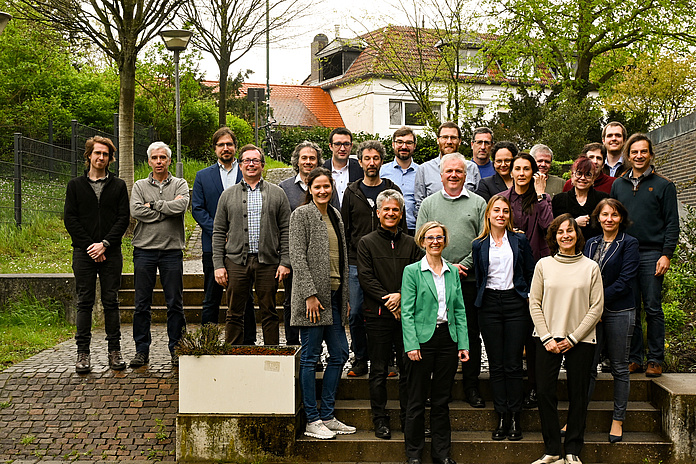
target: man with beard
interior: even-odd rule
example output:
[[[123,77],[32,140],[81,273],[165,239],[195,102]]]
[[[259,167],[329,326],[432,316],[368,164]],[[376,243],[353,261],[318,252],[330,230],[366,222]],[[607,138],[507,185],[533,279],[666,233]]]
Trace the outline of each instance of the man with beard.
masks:
[[[415,204],[415,216],[418,217],[418,211],[423,200],[434,193],[439,191],[443,188],[440,171],[440,161],[442,157],[447,154],[458,152],[461,141],[461,130],[456,123],[449,121],[440,125],[437,132],[437,139],[440,152],[439,156],[421,165],[416,174],[414,190]],[[471,192],[475,192],[481,178],[477,165],[473,162],[466,160],[466,165],[465,188]]]
[[[416,175],[419,165],[413,161],[413,155],[415,151],[417,141],[416,136],[411,128],[404,126],[394,131],[392,144],[395,156],[394,161],[382,166],[379,177],[389,179],[399,186],[403,194],[405,202],[405,212],[408,235],[414,236],[416,220],[414,208],[415,204],[414,188]]]
[[[235,156],[238,144],[236,136],[230,128],[222,127],[213,134],[212,141],[217,159],[216,163],[197,172],[192,192],[192,215],[201,228],[202,257],[205,295],[202,305],[201,324],[218,323],[223,287],[215,282],[212,254],[212,240],[213,224],[220,196],[224,190],[240,182],[242,174]],[[250,297],[244,316],[244,344],[254,344],[256,339],[256,328],[253,301]]]
[[[364,178],[349,184],[345,192],[341,210],[348,250],[349,268],[350,306],[349,323],[354,359],[352,366],[348,373],[349,376],[362,376],[368,373],[367,363],[368,357],[365,325],[362,307],[363,301],[363,293],[358,279],[357,258],[357,246],[361,238],[379,227],[380,223],[377,213],[376,201],[378,194],[387,189],[393,189],[401,193],[399,188],[392,180],[380,178],[380,171],[386,152],[380,141],[369,140],[361,143],[356,150],[359,162],[364,172]],[[403,217],[399,226],[403,229],[407,226]]]

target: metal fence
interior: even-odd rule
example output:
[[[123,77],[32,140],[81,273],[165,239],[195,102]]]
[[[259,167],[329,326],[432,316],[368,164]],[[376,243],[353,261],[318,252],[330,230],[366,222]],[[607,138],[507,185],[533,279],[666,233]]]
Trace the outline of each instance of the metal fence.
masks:
[[[79,123],[73,120],[70,140],[54,142],[50,124],[46,142],[15,133],[11,137],[11,157],[7,149],[10,144],[6,136],[3,145],[5,149],[0,158],[0,223],[10,223],[20,226],[34,217],[49,214],[62,215],[66,186],[69,180],[83,172],[83,153],[86,140],[96,135],[110,138],[118,148],[118,115],[114,115],[114,133],[105,132]],[[151,127],[136,125],[134,137],[134,165],[147,161],[147,147],[157,135]],[[118,175],[118,162],[110,164],[110,169]]]

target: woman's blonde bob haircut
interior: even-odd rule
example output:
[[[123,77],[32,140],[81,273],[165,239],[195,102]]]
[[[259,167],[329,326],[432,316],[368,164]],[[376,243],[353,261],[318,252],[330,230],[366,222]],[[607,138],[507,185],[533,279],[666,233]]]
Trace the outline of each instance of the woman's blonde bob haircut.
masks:
[[[426,233],[430,230],[438,227],[443,230],[444,240],[443,247],[447,246],[449,242],[449,236],[448,229],[441,223],[437,221],[430,221],[423,224],[419,229],[416,234],[415,239],[416,243],[419,247],[424,248],[423,244],[424,244]]]

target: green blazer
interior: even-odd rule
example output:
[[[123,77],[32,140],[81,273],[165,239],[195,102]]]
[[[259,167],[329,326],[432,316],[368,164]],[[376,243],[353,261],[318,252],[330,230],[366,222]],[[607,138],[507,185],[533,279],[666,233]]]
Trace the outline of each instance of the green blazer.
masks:
[[[401,293],[401,306],[402,328],[405,352],[420,349],[420,345],[431,339],[436,328],[437,322],[438,304],[437,291],[432,273],[429,269],[422,270],[422,263],[425,258],[406,267],[403,274]],[[446,263],[449,269],[445,274],[446,300],[449,331],[453,341],[457,344],[459,350],[469,350],[469,345],[466,315],[458,269],[450,263]]]

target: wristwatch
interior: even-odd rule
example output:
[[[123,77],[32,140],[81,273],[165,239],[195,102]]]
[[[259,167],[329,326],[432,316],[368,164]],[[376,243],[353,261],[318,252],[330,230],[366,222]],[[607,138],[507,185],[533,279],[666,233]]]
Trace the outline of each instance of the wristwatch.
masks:
[[[104,247],[107,248],[111,245],[110,244],[107,240],[102,240],[102,242],[101,242]]]
[[[546,194],[544,193],[540,194],[538,194],[537,197],[537,201],[541,201],[545,198]]]

